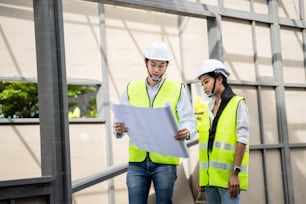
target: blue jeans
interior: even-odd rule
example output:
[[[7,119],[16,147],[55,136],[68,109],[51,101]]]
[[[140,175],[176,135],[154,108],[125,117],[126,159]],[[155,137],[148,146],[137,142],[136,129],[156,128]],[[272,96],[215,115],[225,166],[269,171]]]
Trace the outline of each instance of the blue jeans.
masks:
[[[156,195],[156,204],[172,204],[174,183],[177,177],[176,169],[176,165],[170,165],[153,163],[148,157],[142,162],[130,162],[128,166],[127,178],[126,180],[128,188],[129,204],[144,204],[148,203],[148,196],[152,180]]]
[[[231,198],[228,189],[219,187],[211,186],[206,186],[205,189],[206,198],[208,202],[208,204],[239,204],[240,202],[240,194],[234,199]]]

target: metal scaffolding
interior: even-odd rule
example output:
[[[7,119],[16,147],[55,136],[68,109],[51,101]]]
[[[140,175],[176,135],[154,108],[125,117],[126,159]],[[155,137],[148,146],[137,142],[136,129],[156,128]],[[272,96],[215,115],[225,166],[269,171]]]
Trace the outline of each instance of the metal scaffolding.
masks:
[[[115,203],[113,182],[109,179],[126,171],[127,164],[113,166],[112,159],[111,141],[107,141],[108,163],[109,168],[102,172],[77,181],[71,182],[69,131],[66,74],[65,61],[62,0],[33,0],[37,62],[39,107],[40,121],[42,176],[37,178],[2,181],[0,183],[0,201],[12,202],[16,199],[27,197],[47,203],[58,203],[72,204],[72,193],[73,193],[108,179],[110,191],[108,203]],[[104,4],[154,11],[182,16],[201,18],[207,19],[207,25],[210,57],[223,59],[222,38],[220,24],[223,17],[234,19],[242,19],[250,22],[253,28],[252,35],[256,36],[254,29],[256,23],[262,23],[268,25],[271,33],[272,45],[272,61],[274,73],[276,80],[239,81],[229,81],[234,85],[255,87],[258,99],[257,103],[259,108],[259,123],[261,128],[263,123],[261,96],[263,87],[269,87],[275,89],[277,107],[278,129],[280,141],[279,145],[264,144],[265,137],[263,130],[260,130],[260,137],[262,144],[250,146],[250,151],[261,151],[262,157],[264,182],[266,203],[269,203],[267,164],[267,150],[277,150],[281,152],[281,167],[283,171],[282,177],[283,183],[284,203],[289,204],[295,203],[290,152],[291,148],[306,148],[306,143],[290,144],[288,133],[285,100],[285,88],[299,88],[306,89],[306,85],[284,83],[282,67],[282,57],[280,44],[280,26],[294,27],[303,30],[303,44],[305,47],[305,18],[303,14],[300,20],[277,17],[277,0],[268,0],[269,15],[264,15],[233,10],[184,0],[167,1],[159,0],[155,1],[149,0],[86,0],[92,2],[96,2],[99,7],[101,50],[101,55],[103,75],[103,84],[98,93],[98,100],[102,101],[102,106],[98,107],[98,111],[103,111],[103,118],[106,122],[106,134],[111,135],[110,114],[109,87],[107,75],[109,69],[106,56],[106,44],[104,22]],[[257,59],[254,55],[255,69],[257,69]],[[226,0],[219,0],[220,6]],[[304,13],[304,6],[301,6],[301,13]],[[305,1],[301,0],[299,4],[303,5]],[[257,53],[255,45],[253,52]],[[196,83],[189,80],[189,84]],[[261,78],[256,74],[257,79]],[[304,48],[304,56],[306,56]]]

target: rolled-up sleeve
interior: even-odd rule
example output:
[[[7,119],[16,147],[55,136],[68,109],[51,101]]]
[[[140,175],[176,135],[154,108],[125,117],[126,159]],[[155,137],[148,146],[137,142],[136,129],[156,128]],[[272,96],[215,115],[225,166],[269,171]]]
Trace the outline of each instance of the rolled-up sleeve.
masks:
[[[190,134],[189,139],[193,139],[196,134],[197,123],[195,115],[194,115],[192,106],[188,95],[185,88],[182,88],[181,93],[181,95],[176,108],[180,121],[179,128],[186,128],[189,130]]]
[[[249,140],[249,117],[247,107],[245,103],[240,101],[237,110],[237,116],[236,127],[237,141],[244,144],[247,144]]]

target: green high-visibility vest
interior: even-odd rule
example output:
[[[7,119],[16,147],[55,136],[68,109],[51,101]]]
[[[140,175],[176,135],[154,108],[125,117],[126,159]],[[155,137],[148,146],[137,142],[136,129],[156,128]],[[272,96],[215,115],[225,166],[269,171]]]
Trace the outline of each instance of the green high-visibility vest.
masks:
[[[210,120],[209,115],[207,110],[203,115],[203,119],[199,128],[199,182],[200,186],[215,186],[219,187],[228,188],[228,184],[229,178],[232,173],[235,156],[235,152],[237,144],[236,127],[236,113],[239,102],[241,101],[245,102],[243,98],[238,96],[234,96],[229,102],[221,114],[216,128],[215,138],[212,151],[209,153],[208,146],[209,131],[210,125]],[[249,151],[249,145],[247,143],[241,167],[241,172],[239,173],[240,187],[241,190],[247,190],[248,186],[248,173]]]
[[[179,120],[178,115],[176,112],[176,107],[180,97],[181,89],[184,84],[170,80],[165,79],[162,83],[160,88],[154,99],[152,104],[153,108],[160,107],[164,107],[165,103],[170,103],[173,112],[178,122]],[[147,94],[146,81],[144,80],[138,80],[132,82],[128,84],[127,91],[130,105],[141,107],[151,107],[150,103],[150,99],[148,93]],[[132,140],[130,138],[129,153],[129,162],[142,162],[146,157],[147,152],[138,148],[138,147],[134,145]],[[156,163],[165,164],[170,164],[179,165],[179,158],[160,154],[151,152],[149,152],[149,156],[151,160]],[[148,122],[150,122],[150,118],[147,118]]]

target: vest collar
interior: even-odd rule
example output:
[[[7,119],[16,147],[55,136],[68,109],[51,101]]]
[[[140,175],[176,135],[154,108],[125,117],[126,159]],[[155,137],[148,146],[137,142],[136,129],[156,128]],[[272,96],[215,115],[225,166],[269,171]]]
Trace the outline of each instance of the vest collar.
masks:
[[[212,151],[213,147],[213,145],[215,137],[216,129],[219,118],[221,114],[232,97],[236,95],[235,94],[232,90],[230,86],[227,86],[223,92],[221,98],[221,103],[217,113],[214,119],[211,127],[209,131],[209,135],[208,146],[209,151]]]

